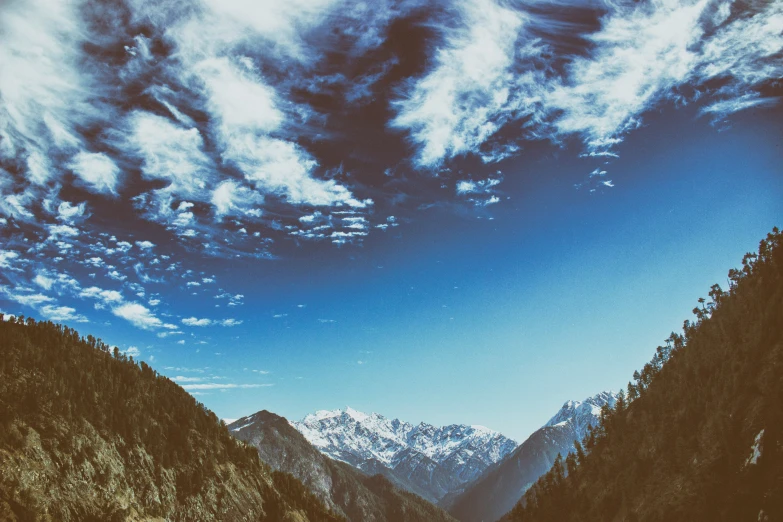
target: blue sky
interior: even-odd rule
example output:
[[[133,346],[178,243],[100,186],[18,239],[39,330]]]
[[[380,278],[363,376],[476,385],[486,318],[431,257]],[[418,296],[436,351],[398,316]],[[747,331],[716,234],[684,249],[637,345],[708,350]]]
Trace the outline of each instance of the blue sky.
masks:
[[[221,417],[236,418],[264,408],[297,420],[313,410],[349,406],[415,422],[483,424],[520,440],[549,419],[563,402],[622,387],[715,282],[720,282],[783,216],[783,120],[779,101],[783,71],[783,6],[776,2],[755,8],[716,1],[622,4],[595,2],[381,2],[369,9],[360,2],[332,0],[268,5],[205,1],[184,12],[174,3],[121,2],[107,8],[88,1],[66,6],[42,0],[0,7],[0,160],[0,311],[60,321],[102,338],[179,382]]]

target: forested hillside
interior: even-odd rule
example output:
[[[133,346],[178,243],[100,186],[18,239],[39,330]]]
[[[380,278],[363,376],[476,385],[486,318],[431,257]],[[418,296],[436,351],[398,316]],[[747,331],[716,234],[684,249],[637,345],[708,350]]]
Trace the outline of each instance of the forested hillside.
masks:
[[[728,291],[715,284],[709,293],[709,300],[699,299],[695,322],[685,321],[682,335],[673,333],[648,364],[634,378],[614,409],[605,409],[600,427],[591,432],[573,456],[558,460],[505,518],[507,522],[625,521],[783,521],[783,295],[783,237],[776,227],[760,244],[758,254],[746,254],[740,270],[730,270]]]
[[[337,521],[343,518],[333,514],[296,479],[284,473],[273,472],[259,460],[256,449],[234,439],[216,416],[173,382],[160,375],[143,362],[139,364],[93,337],[82,338],[74,329],[21,317],[0,321],[0,520],[114,521],[146,519],[199,520]]]

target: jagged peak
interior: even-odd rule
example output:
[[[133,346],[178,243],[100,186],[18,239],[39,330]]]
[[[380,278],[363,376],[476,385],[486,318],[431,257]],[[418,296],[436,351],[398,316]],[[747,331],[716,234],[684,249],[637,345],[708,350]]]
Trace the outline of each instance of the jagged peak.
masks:
[[[346,414],[358,422],[362,422],[373,416],[360,411],[354,409],[349,406],[347,406],[344,411],[345,415]]]
[[[483,425],[454,424],[443,426],[436,426],[422,421],[416,425],[397,419],[389,419],[377,413],[367,414],[349,407],[338,410],[321,410],[307,416],[300,422],[290,423],[315,445],[320,448],[331,448],[335,455],[344,450],[355,451],[366,457],[371,454],[380,461],[389,462],[392,458],[391,454],[406,446],[429,456],[447,454],[458,447],[471,447],[476,444],[489,444],[516,447],[516,442]],[[353,428],[358,424],[363,430],[357,431]]]
[[[581,401],[575,400],[569,400],[564,403],[562,407],[544,426],[554,426],[563,425],[569,422],[573,422],[586,416],[594,417],[596,421],[600,414],[601,407],[605,404],[613,407],[616,402],[618,394],[610,390],[605,390],[596,394]],[[588,421],[582,418],[580,424],[584,424]]]

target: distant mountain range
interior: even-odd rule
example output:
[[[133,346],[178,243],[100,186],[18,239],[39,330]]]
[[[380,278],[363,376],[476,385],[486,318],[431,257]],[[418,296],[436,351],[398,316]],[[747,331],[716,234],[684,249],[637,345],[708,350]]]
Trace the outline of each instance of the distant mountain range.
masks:
[[[314,446],[333,459],[344,462],[368,474],[380,474],[388,478],[391,482],[432,502],[436,502],[479,477],[486,469],[502,460],[517,448],[517,443],[497,432],[482,426],[454,425],[437,427],[423,422],[417,425],[396,419],[389,419],[377,413],[366,414],[347,407],[345,410],[319,411],[291,424]]]
[[[618,399],[615,393],[605,391],[582,401],[569,401],[541,428],[535,432],[512,453],[502,461],[489,469],[460,493],[451,495],[441,500],[440,505],[462,522],[495,521],[509,511],[538,478],[550,469],[558,454],[565,456],[574,450],[574,440],[582,441],[588,430],[588,426],[598,426],[602,405],[613,407]]]
[[[311,444],[284,418],[267,411],[261,411],[235,421],[227,427],[234,436],[256,448],[262,461],[277,471],[290,474],[297,478],[331,510],[353,522],[456,522],[445,512],[414,494],[396,488],[381,475],[370,476],[345,463],[334,460],[322,453]]]

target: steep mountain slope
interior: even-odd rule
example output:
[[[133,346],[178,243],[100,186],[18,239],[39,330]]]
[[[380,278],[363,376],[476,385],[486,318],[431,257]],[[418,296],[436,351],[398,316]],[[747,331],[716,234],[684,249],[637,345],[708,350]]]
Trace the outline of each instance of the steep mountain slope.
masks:
[[[441,503],[456,518],[464,522],[495,521],[511,509],[534,482],[551,468],[558,454],[566,455],[575,450],[574,441],[583,439],[588,431],[588,427],[598,425],[601,409],[605,405],[614,406],[617,396],[610,392],[602,392],[583,401],[567,401],[556,415],[541,428],[535,432],[512,453],[499,463],[488,470],[446,506],[446,499]]]
[[[316,449],[285,419],[267,411],[261,411],[255,414],[238,420],[228,426],[233,435],[256,448],[262,460],[270,465],[273,469],[286,472],[300,479],[320,499],[334,511],[344,515],[353,522],[395,522],[399,521],[422,522],[454,521],[449,515],[422,499],[410,493],[396,489],[382,476],[370,477],[344,463],[333,460]]]
[[[548,522],[627,520],[632,521],[783,521],[783,320],[783,237],[776,228],[760,245],[758,255],[746,254],[742,269],[729,271],[730,290],[726,293],[717,285],[712,286],[709,303],[703,299],[694,311],[696,323],[685,322],[683,335],[673,334],[628,386],[628,397],[619,397],[615,409],[606,411],[598,428],[585,439],[583,454],[558,463],[532,487],[505,520]]]
[[[320,411],[292,424],[318,449],[333,458],[347,463],[367,473],[381,473],[395,484],[434,502],[478,477],[482,472],[514,450],[516,443],[500,434],[481,426],[454,425],[437,427],[424,423],[415,425],[396,419],[391,420],[375,413],[370,415],[349,408],[345,410]]]
[[[6,322],[0,313],[0,520],[115,521],[133,520],[268,521],[340,521],[293,476],[271,470],[260,462],[256,450],[234,439],[216,416],[170,380],[157,374],[146,364],[137,365],[115,349],[112,356],[104,343],[89,336],[86,340],[67,327],[20,318]]]

